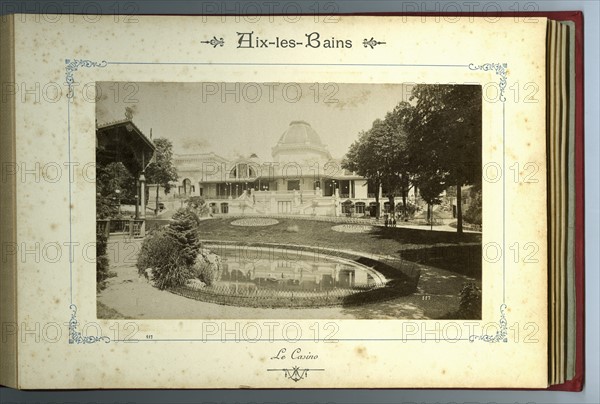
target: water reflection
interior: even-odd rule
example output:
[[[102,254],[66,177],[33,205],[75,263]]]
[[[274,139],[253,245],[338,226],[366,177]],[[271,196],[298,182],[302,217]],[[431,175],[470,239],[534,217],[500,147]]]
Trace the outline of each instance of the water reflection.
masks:
[[[267,248],[255,248],[250,251],[232,247],[230,248],[220,248],[218,252],[210,248],[222,258],[223,270],[220,281],[221,284],[242,283],[254,284],[257,288],[264,289],[303,290],[330,290],[338,288],[368,288],[376,283],[371,273],[361,265],[321,254],[307,253],[296,250],[279,250]]]

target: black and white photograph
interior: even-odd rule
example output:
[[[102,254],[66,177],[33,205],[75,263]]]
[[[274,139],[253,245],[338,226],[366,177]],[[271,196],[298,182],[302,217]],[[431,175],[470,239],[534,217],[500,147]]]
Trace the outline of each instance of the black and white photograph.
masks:
[[[480,85],[407,83],[389,84],[205,82],[98,82],[96,86],[96,169],[97,315],[99,319],[482,319],[482,90]]]

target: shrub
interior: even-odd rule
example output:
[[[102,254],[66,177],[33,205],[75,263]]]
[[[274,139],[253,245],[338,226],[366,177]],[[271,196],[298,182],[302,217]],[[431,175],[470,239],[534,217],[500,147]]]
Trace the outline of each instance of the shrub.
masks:
[[[104,289],[106,280],[109,276],[109,261],[106,255],[107,245],[107,238],[105,233],[101,229],[97,228],[96,231],[96,261],[97,283],[97,291]]]
[[[207,285],[210,286],[214,284],[214,282],[218,280],[220,273],[218,269],[214,264],[206,262],[200,259],[199,259],[194,267],[194,274],[196,277]]]
[[[207,283],[202,277],[214,281],[218,275],[218,268],[213,268],[209,265],[202,265],[210,262],[206,257],[200,254],[200,243],[198,234],[199,218],[191,208],[181,208],[176,211],[169,225],[155,230],[144,239],[137,263],[139,273],[147,277],[146,269],[152,268],[152,280],[159,289],[164,289],[182,286],[190,279],[197,277]]]
[[[222,263],[219,256],[205,249],[201,251],[197,258],[193,268],[194,276],[210,287],[216,281],[220,279],[222,272]]]
[[[191,196],[185,200],[186,205],[188,209],[192,210],[197,216],[207,216],[209,209],[203,197],[197,196]]]
[[[166,228],[166,232],[178,242],[180,246],[180,255],[187,266],[191,266],[194,264],[200,250],[200,243],[198,235],[198,229],[200,221],[194,211],[188,208],[179,208],[173,216],[172,221]]]
[[[481,190],[471,192],[471,199],[470,204],[463,216],[464,220],[469,223],[477,225],[482,225],[482,195]]]
[[[461,317],[459,318],[470,319],[476,319],[481,318],[482,300],[482,293],[480,288],[474,283],[465,283],[460,293],[460,303],[458,312]]]
[[[481,289],[474,283],[464,283],[461,291],[459,295],[460,299],[459,308],[454,311],[447,312],[441,319],[451,319],[455,320],[460,319],[473,319],[471,320],[481,319],[482,315],[481,309],[482,301]]]
[[[156,230],[144,239],[136,265],[140,274],[147,277],[146,269],[152,268],[153,283],[160,289],[165,289],[184,285],[186,281],[193,277],[193,272],[189,263],[188,251],[182,247],[181,243],[177,239],[172,236],[167,227]]]

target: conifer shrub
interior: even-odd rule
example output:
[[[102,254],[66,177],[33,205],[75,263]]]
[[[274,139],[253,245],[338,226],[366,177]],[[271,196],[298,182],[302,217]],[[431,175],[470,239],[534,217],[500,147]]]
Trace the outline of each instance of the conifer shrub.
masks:
[[[221,267],[220,259],[215,255],[201,249],[201,244],[199,238],[199,228],[200,220],[192,208],[180,208],[174,215],[169,225],[156,229],[144,239],[137,263],[137,267],[140,274],[148,277],[151,271],[151,280],[158,289],[167,289],[185,285],[191,279],[196,278],[209,285],[219,278]]]
[[[184,250],[178,240],[169,233],[166,226],[155,231],[144,239],[140,253],[138,256],[137,265],[139,273],[147,277],[149,276],[148,269],[151,269],[151,280],[158,289],[164,289],[184,285],[193,275],[189,261]]]

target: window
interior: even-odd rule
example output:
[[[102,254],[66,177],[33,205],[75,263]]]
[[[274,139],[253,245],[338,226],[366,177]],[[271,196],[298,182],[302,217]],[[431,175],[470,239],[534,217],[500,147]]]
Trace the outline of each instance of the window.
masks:
[[[221,203],[221,213],[223,214],[227,214],[229,211],[228,203]]]
[[[364,214],[365,212],[365,203],[363,202],[357,202],[355,205],[355,212],[358,214]]]
[[[372,198],[376,196],[377,193],[378,195],[379,189],[373,182],[369,181],[368,180],[367,189],[367,193],[369,198]]]
[[[183,180],[183,194],[187,195],[188,194],[191,192],[193,192],[192,189],[191,180],[186,178],[186,179]]]
[[[349,198],[350,196],[350,181],[346,180],[340,180],[339,183],[339,189],[340,197],[343,198]]]
[[[247,164],[246,164],[240,163],[242,164],[238,164],[237,169],[238,174],[238,178],[247,178],[248,176],[248,168]]]
[[[300,181],[298,180],[288,180],[287,183],[287,187],[288,191],[296,190],[300,190]]]

